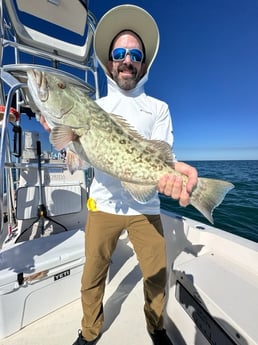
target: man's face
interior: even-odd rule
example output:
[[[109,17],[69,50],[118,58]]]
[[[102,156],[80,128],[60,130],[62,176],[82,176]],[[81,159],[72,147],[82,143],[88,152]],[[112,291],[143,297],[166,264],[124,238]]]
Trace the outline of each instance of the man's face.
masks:
[[[145,64],[142,62],[136,62],[132,61],[129,54],[127,54],[123,61],[109,61],[107,67],[110,74],[113,79],[118,85],[121,89],[126,90],[130,90],[134,88],[145,72]],[[125,49],[137,48],[143,51],[142,45],[139,39],[136,35],[129,31],[125,31],[118,36],[114,42],[112,50],[116,48],[127,48]]]

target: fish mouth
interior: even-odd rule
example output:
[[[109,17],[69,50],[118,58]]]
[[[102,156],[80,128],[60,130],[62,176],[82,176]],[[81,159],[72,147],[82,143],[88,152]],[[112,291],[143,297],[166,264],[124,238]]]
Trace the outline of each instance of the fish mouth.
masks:
[[[41,102],[45,102],[49,99],[48,84],[47,80],[45,77],[44,72],[38,70],[32,69],[28,71],[27,70],[28,77],[28,81],[32,86],[32,90],[33,88],[36,92]]]
[[[54,93],[55,88],[58,90],[62,89],[66,89],[66,82],[58,79],[57,80],[48,73],[44,71],[32,68],[32,69],[27,70],[28,82],[28,87],[32,97],[35,103],[40,109],[45,102],[44,109],[45,113],[44,115],[52,120],[60,120],[73,109],[74,104],[73,100],[68,100],[64,99],[59,106],[59,111],[56,110],[52,103],[51,96],[51,92]],[[59,98],[60,95],[56,97],[52,96],[55,98]]]

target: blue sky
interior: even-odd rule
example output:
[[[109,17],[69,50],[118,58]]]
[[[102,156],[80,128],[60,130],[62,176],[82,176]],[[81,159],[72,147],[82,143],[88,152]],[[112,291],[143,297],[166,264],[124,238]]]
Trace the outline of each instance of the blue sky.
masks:
[[[175,141],[174,148],[178,159],[182,160],[217,159],[258,159],[258,0],[172,0],[166,1],[140,0],[129,2],[141,6],[151,13],[156,20],[160,30],[160,47],[158,55],[150,73],[149,81],[145,88],[148,93],[165,101],[169,104],[174,127]],[[90,7],[98,19],[110,8],[126,2],[111,0],[105,2],[90,0]]]
[[[172,0],[166,1],[140,0],[129,3],[141,6],[151,13],[156,20],[160,30],[161,39],[159,52],[150,72],[149,80],[146,86],[146,92],[153,96],[161,99],[169,104],[173,122],[175,139],[174,150],[179,160],[250,159],[258,159],[258,0]],[[111,0],[107,1],[95,0],[90,0],[90,8],[98,20],[109,8],[126,2]]]

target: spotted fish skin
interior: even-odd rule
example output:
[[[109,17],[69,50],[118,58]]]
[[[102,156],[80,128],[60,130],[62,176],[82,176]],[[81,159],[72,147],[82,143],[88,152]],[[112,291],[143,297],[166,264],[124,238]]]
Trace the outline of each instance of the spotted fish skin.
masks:
[[[67,147],[69,153],[67,157],[68,161],[73,161],[71,171],[81,166],[76,161],[82,161],[121,180],[123,186],[139,202],[147,202],[157,191],[157,185],[160,178],[166,174],[182,175],[185,184],[187,181],[187,177],[176,171],[173,165],[173,158],[170,146],[162,141],[145,139],[126,122],[122,117],[105,112],[99,105],[77,87],[69,83],[66,79],[38,69],[32,69],[27,72],[28,76],[28,88],[36,105],[45,118],[51,128],[50,140],[57,150]],[[208,219],[213,222],[212,215],[213,209],[222,202],[227,192],[234,186],[226,181],[202,178],[198,178],[198,184],[191,194],[190,203],[195,207]]]

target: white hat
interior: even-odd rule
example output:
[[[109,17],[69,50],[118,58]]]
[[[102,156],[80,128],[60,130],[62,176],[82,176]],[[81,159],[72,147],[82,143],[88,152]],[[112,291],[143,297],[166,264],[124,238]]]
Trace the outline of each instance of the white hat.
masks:
[[[94,42],[94,47],[96,56],[102,68],[107,72],[106,66],[107,64],[110,45],[114,37],[120,32],[124,30],[131,30],[138,34],[144,43],[146,55],[145,63],[148,71],[157,53],[159,45],[159,31],[156,23],[152,16],[146,10],[134,5],[127,4],[115,7],[108,11],[100,20],[95,31]]]

